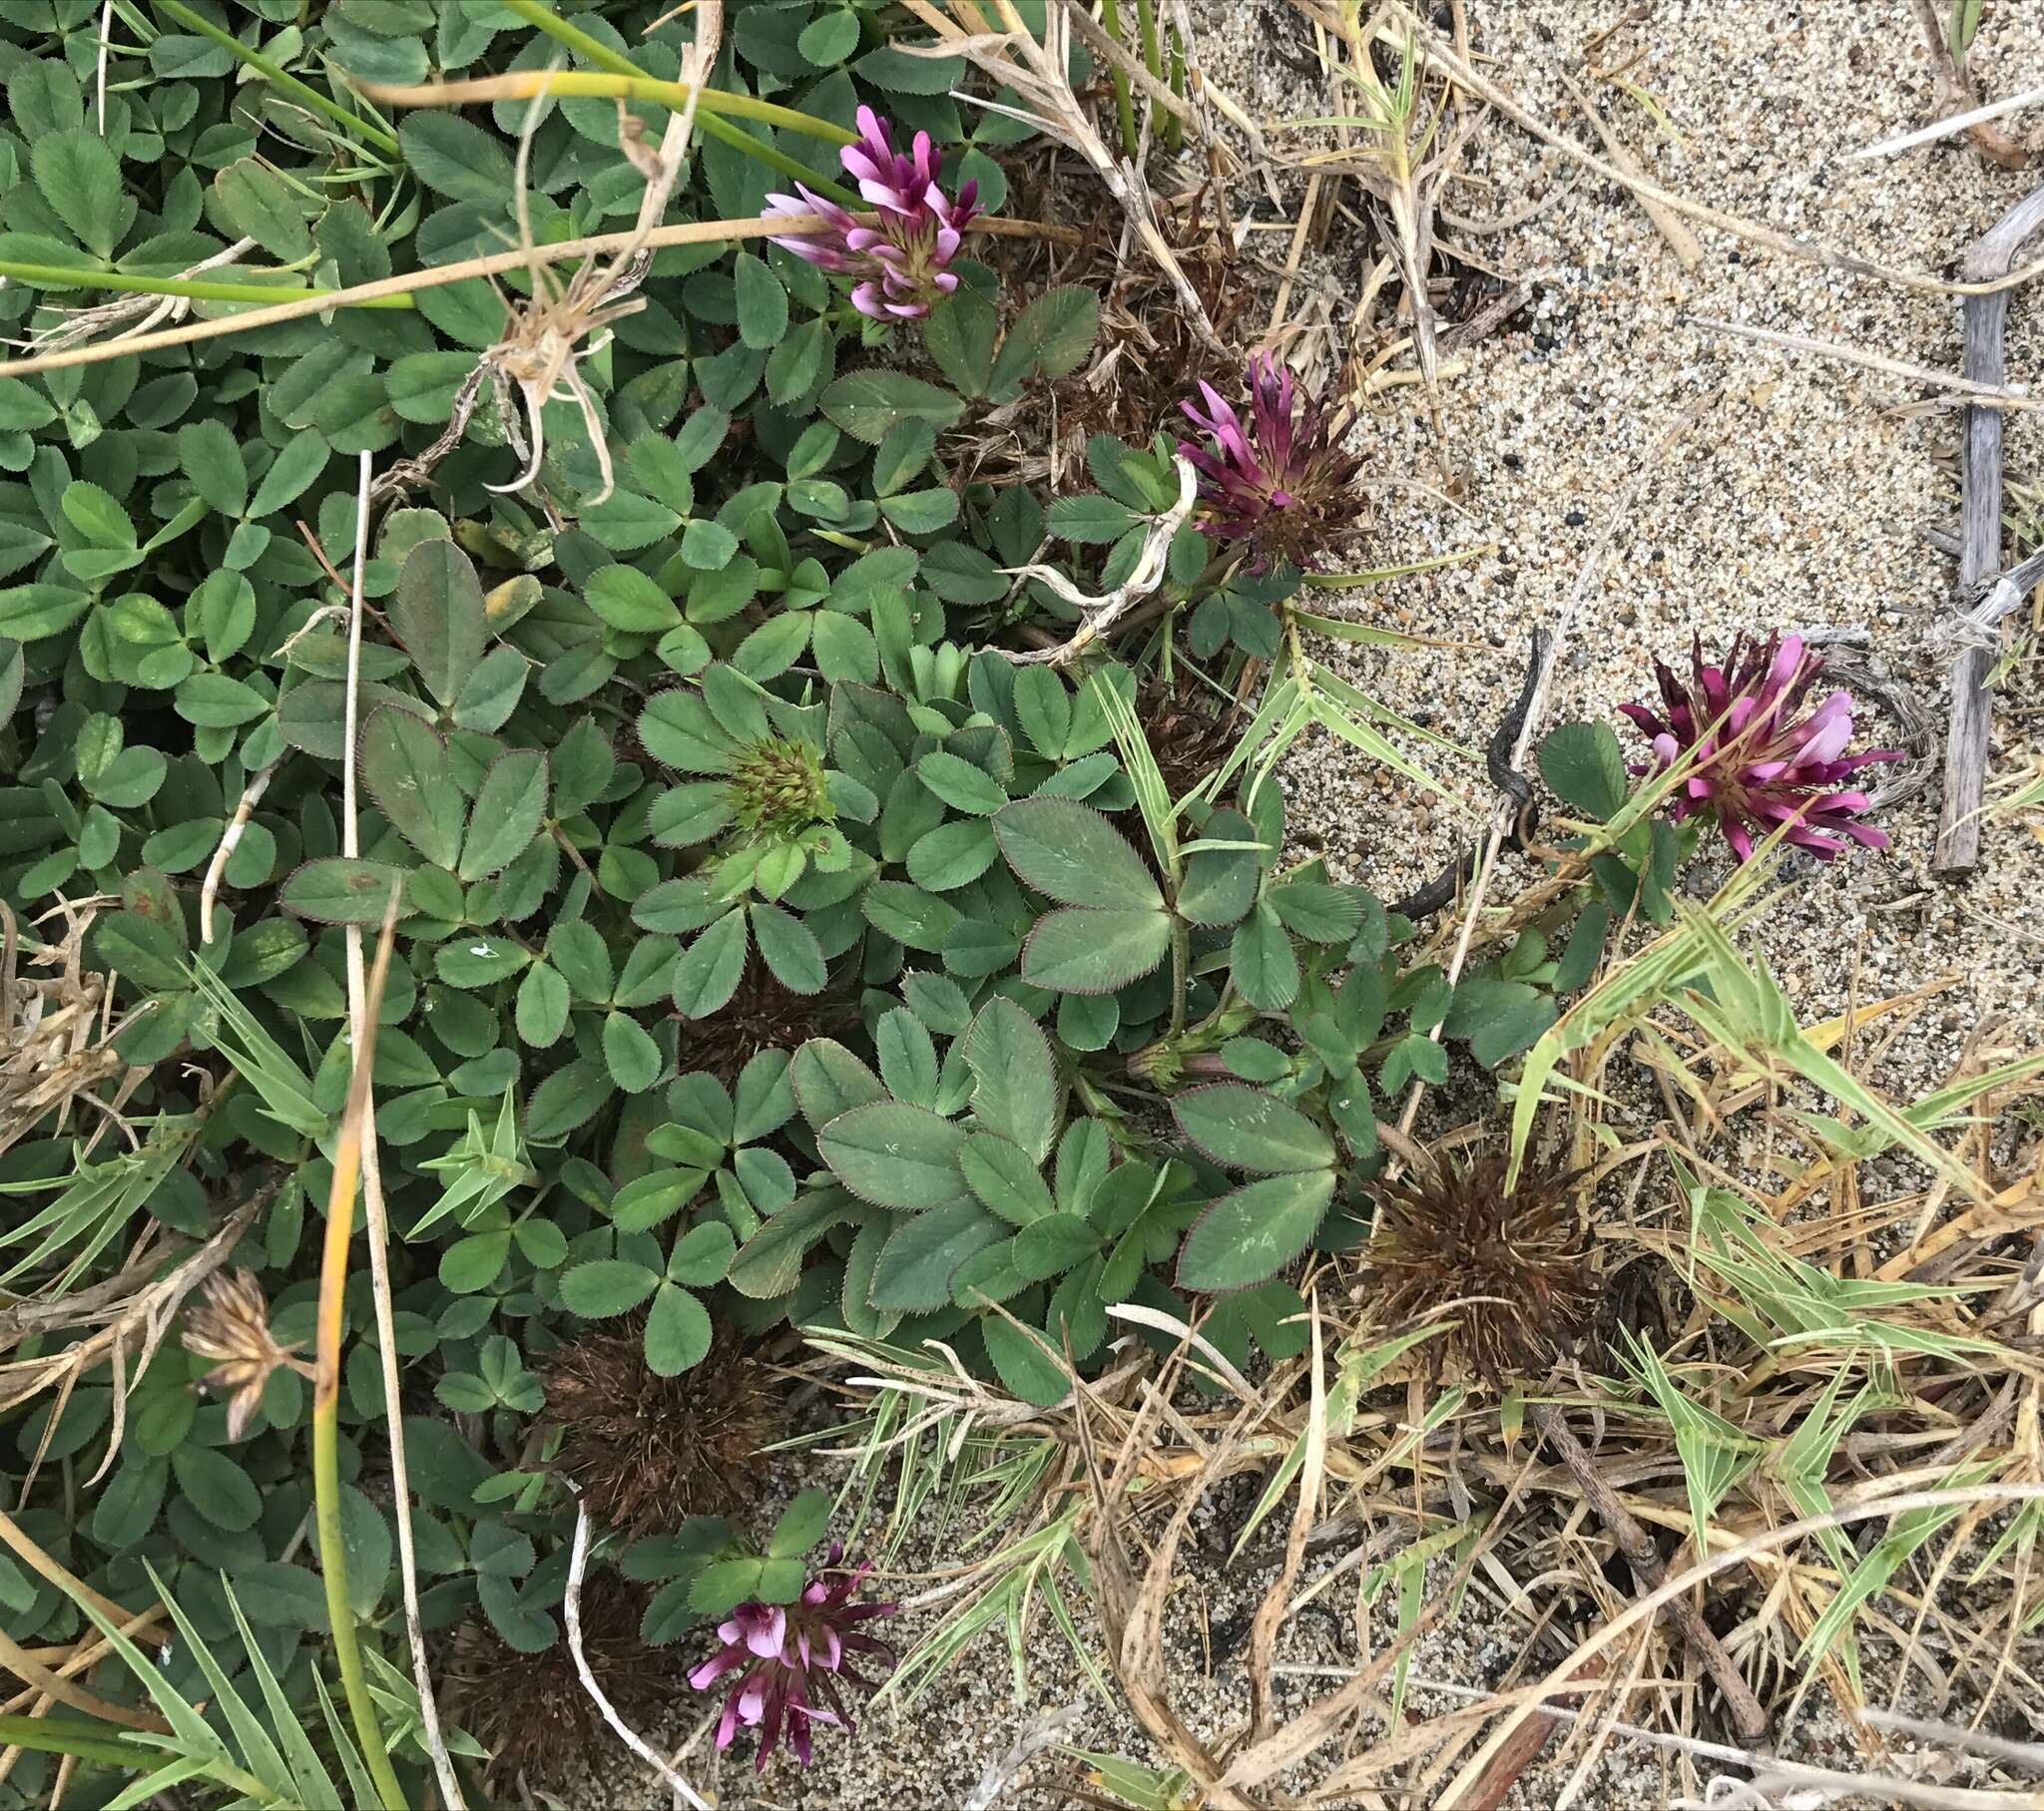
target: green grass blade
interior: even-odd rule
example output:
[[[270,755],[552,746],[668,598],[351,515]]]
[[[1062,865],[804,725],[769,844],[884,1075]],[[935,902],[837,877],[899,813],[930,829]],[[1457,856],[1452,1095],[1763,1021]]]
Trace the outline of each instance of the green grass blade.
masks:
[[[400,149],[395,136],[354,114],[261,55],[179,0],[152,0],[152,4],[179,24],[221,46],[281,91],[382,152],[395,157]]]

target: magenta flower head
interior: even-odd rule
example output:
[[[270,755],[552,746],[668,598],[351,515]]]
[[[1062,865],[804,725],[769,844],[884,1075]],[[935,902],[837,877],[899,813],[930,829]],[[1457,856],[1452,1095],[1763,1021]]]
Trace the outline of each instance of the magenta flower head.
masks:
[[[1248,422],[1206,381],[1199,386],[1205,409],[1191,398],[1180,404],[1185,415],[1215,442],[1214,449],[1182,440],[1178,451],[1200,472],[1201,529],[1218,539],[1252,542],[1260,561],[1282,559],[1302,568],[1313,564],[1315,556],[1353,534],[1357,512],[1353,489],[1360,461],[1341,447],[1350,417],[1332,418],[1321,401],[1298,394],[1291,374],[1267,350],[1254,355],[1246,375]]]
[[[1828,860],[1853,843],[1880,849],[1889,841],[1881,830],[1856,820],[1870,804],[1865,792],[1839,785],[1863,765],[1899,759],[1899,750],[1846,751],[1854,728],[1854,701],[1845,689],[1831,689],[1814,708],[1805,710],[1824,666],[1796,636],[1775,637],[1749,648],[1742,634],[1722,668],[1705,665],[1699,637],[1693,642],[1692,677],[1686,685],[1663,662],[1656,665],[1664,710],[1629,702],[1620,710],[1651,739],[1653,760],[1633,770],[1663,772],[1694,749],[1695,763],[1673,797],[1676,818],[1714,811],[1737,858],[1751,860],[1757,842],[1788,822],[1786,840]]]
[[[755,1768],[762,1769],[783,1730],[799,1762],[806,1767],[811,1758],[809,1724],[820,1722],[854,1730],[839,1682],[869,1690],[871,1682],[854,1670],[847,1656],[855,1652],[877,1655],[884,1670],[892,1669],[894,1655],[887,1643],[857,1631],[858,1623],[899,1610],[894,1602],[854,1603],[848,1601],[871,1568],[840,1569],[841,1545],[830,1545],[821,1571],[808,1581],[796,1603],[772,1606],[756,1600],[740,1604],[718,1628],[723,1649],[688,1674],[691,1687],[705,1691],[733,1672],[716,1737],[718,1748],[730,1747],[741,1725],[761,1729]]]
[[[948,267],[959,248],[963,228],[976,215],[977,184],[968,180],[951,202],[937,185],[942,161],[927,132],[917,132],[909,155],[895,151],[888,123],[863,106],[856,111],[860,138],[840,152],[841,164],[875,212],[873,225],[866,225],[840,207],[797,183],[797,197],[775,194],[766,198],[769,215],[821,214],[830,225],[827,233],[777,238],[773,241],[823,269],[853,277],[852,302],[859,311],[878,320],[925,317],[936,300],[956,289],[959,276]]]

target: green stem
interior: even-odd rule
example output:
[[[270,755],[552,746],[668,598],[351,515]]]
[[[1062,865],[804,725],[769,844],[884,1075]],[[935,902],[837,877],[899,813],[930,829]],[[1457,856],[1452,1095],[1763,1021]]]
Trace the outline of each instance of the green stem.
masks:
[[[347,1581],[346,1555],[341,1522],[337,1427],[344,1293],[368,1094],[368,1065],[373,1059],[373,1019],[354,1056],[355,1070],[333,1156],[322,1245],[317,1304],[312,1429],[312,1465],[319,1564],[339,1676],[361,1751],[384,1811],[406,1811],[406,1801],[392,1766],[367,1682]],[[390,920],[387,916],[370,995],[377,1005],[387,965]],[[399,1405],[386,1402],[386,1414],[396,1415]]]
[[[86,270],[0,260],[0,277],[38,287],[111,290],[225,302],[264,304],[317,298],[336,292],[328,289],[288,285],[242,284],[181,278],[145,276],[116,271]],[[392,295],[339,305],[385,308],[417,306],[409,295]]]
[[[246,45],[225,30],[183,4],[183,0],[154,0],[155,7],[185,27],[217,43],[282,91],[388,155],[396,155],[400,147],[395,136],[355,115]]]
[[[1182,32],[1175,23],[1171,28],[1170,88],[1175,97],[1184,100],[1187,88],[1187,69]],[[1169,115],[1164,126],[1164,137],[1167,150],[1175,154],[1181,149],[1183,142],[1183,123],[1177,115]]]
[[[708,135],[845,207],[863,207],[863,199],[847,187],[816,172],[796,159],[725,120],[713,111],[699,110],[698,124]]]
[[[1111,73],[1120,133],[1125,154],[1132,159],[1136,155],[1139,145],[1134,113],[1131,85],[1125,72],[1116,66]],[[1117,44],[1126,47],[1126,39],[1122,25],[1119,0],[1102,0],[1102,26]]]
[[[315,1408],[312,1430],[313,1468],[320,1565],[338,1670],[361,1750],[385,1811],[406,1811],[406,1800],[389,1759],[386,1741],[376,1722],[348,1591],[341,1519],[337,1451],[337,1401]],[[352,1213],[352,1200],[341,1211]]]
[[[1190,930],[1187,922],[1174,911],[1171,920],[1171,948],[1173,972],[1173,991],[1168,1039],[1176,1039],[1182,1034],[1185,1025],[1186,995],[1190,962]]]
[[[729,113],[786,127],[809,136],[844,145],[856,142],[856,136],[830,123],[763,101],[705,87],[700,93],[697,119],[705,133],[785,176],[800,181],[844,206],[860,206],[860,197],[719,116]],[[636,83],[654,81],[627,58],[550,10],[541,0],[501,0],[509,10],[601,70]],[[685,84],[661,84],[681,91],[685,104],[687,92]],[[636,98],[663,99],[657,94]]]
[[[1137,0],[1138,24],[1144,64],[1151,76],[1161,82],[1164,77],[1164,69],[1161,55],[1154,0]]]

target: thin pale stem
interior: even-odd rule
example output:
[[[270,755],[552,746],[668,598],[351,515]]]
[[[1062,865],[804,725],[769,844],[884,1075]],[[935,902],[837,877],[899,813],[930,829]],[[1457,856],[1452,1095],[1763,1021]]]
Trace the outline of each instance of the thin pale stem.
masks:
[[[788,155],[718,116],[711,90],[704,88],[700,102],[701,116],[697,123],[705,134],[846,206],[858,206],[860,199],[854,192],[815,172]],[[645,80],[645,73],[627,58],[555,14],[537,0],[505,0],[510,10],[599,68],[622,77]]]
[[[363,93],[382,104],[407,107],[452,106],[509,99],[526,100],[538,95],[609,98],[649,102],[678,111],[686,107],[695,89],[688,83],[664,81],[650,76],[599,71],[556,71],[538,70],[468,80],[418,85],[363,85]],[[730,115],[783,128],[837,145],[853,144],[857,136],[827,121],[752,97],[704,87],[699,105],[705,115]]]
[[[233,283],[155,276],[0,260],[0,277],[34,287],[108,290],[233,303],[268,304],[284,301],[320,300],[344,292],[319,288],[285,284]],[[337,305],[383,308],[411,308],[417,304],[406,294]]]
[[[813,235],[834,229],[819,214],[672,223],[642,233],[637,228],[484,255],[451,264],[405,272],[316,297],[258,308],[245,315],[181,325],[123,339],[78,346],[0,364],[0,376],[22,376],[161,349],[324,313],[332,307],[360,305],[366,298],[413,293],[420,289],[529,268],[534,258],[557,263],[634,247],[652,249],[681,244]],[[1076,243],[1079,236],[1074,228],[1034,222],[981,217],[970,223],[967,231],[1044,238],[1060,243]]]
[[[1190,927],[1174,912],[1171,922],[1171,947],[1173,970],[1173,990],[1168,1038],[1175,1039],[1182,1034],[1185,1026],[1186,999],[1190,962]]]
[[[398,1374],[398,1352],[388,1260],[387,1217],[380,1174],[373,1093],[363,1092],[360,1138],[363,1201],[391,1463],[391,1481],[408,1642],[423,1731],[443,1798],[450,1811],[462,1811],[465,1802],[443,1739],[423,1636]],[[348,656],[344,696],[343,854],[351,859],[359,854],[356,763],[363,595],[371,504],[371,456],[364,451],[359,458],[354,547],[349,589]],[[351,1044],[358,1049],[373,1041],[371,987],[365,976],[361,926],[349,925],[345,933],[345,963]]]
[[[384,153],[393,156],[400,152],[397,137],[352,113],[238,40],[233,35],[178,0],[152,0],[157,9],[184,26],[219,45],[283,92]]]

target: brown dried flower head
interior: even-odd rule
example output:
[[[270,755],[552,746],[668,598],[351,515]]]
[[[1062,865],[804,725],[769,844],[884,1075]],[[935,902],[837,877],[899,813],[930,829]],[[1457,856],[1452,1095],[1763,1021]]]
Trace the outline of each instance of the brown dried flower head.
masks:
[[[450,1720],[492,1751],[489,1779],[504,1783],[526,1774],[529,1784],[559,1783],[579,1759],[613,1755],[614,1741],[579,1679],[564,1634],[538,1653],[515,1650],[481,1619],[464,1624],[454,1635],[441,1690],[441,1703]],[[626,1720],[639,1728],[656,1721],[686,1690],[682,1648],[649,1647],[639,1633],[650,1589],[599,1567],[588,1574],[580,1600],[584,1653],[599,1684]]]
[[[1508,1152],[1501,1148],[1482,1152],[1464,1166],[1437,1152],[1434,1172],[1365,1184],[1376,1208],[1375,1228],[1366,1249],[1365,1282],[1380,1322],[1398,1327],[1448,1318],[1457,1322],[1444,1341],[1429,1342],[1438,1358],[1456,1358],[1493,1384],[1543,1373],[1588,1330],[1599,1287],[1591,1246],[1570,1199],[1579,1174],[1522,1173],[1516,1186],[1507,1191]]]
[[[241,1440],[256,1413],[271,1373],[285,1366],[310,1379],[314,1367],[295,1356],[299,1344],[280,1345],[269,1332],[266,1301],[253,1271],[216,1272],[205,1284],[206,1302],[188,1312],[182,1341],[187,1350],[215,1366],[200,1382],[209,1391],[229,1394],[228,1438]]]
[[[642,1316],[560,1348],[539,1371],[546,1398],[541,1425],[562,1431],[552,1470],[572,1483],[598,1524],[635,1535],[674,1532],[689,1516],[723,1514],[751,1500],[757,1452],[781,1430],[768,1368],[728,1328],[721,1328],[705,1360],[678,1376],[662,1377],[645,1363]]]
[[[829,1036],[857,1014],[856,1004],[831,983],[819,994],[801,996],[777,980],[755,951],[730,1002],[703,1020],[679,1020],[678,1072],[705,1071],[731,1087],[748,1062],[765,1050],[774,1048],[791,1052],[811,1037]]]
[[[1153,678],[1137,688],[1136,712],[1171,797],[1178,801],[1223,763],[1240,738],[1241,730],[1226,722],[1221,701],[1204,692],[1198,680],[1182,677],[1172,682]]]

